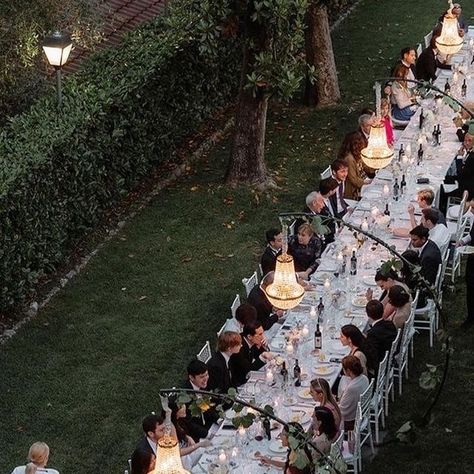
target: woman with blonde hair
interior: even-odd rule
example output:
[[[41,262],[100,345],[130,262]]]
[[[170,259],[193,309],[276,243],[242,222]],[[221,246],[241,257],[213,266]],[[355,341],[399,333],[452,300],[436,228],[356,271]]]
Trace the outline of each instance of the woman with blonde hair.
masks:
[[[408,75],[409,69],[400,62],[395,68],[393,76],[399,80],[393,82],[392,87],[391,104],[392,102],[392,116],[396,119],[402,121],[409,121],[410,119],[415,113],[417,109],[417,105],[416,100],[408,86],[406,79]]]
[[[327,380],[323,378],[314,378],[310,383],[310,393],[314,400],[314,401],[319,402],[320,406],[328,408],[332,413],[337,427],[339,427],[341,422],[341,412],[339,408],[338,404],[333,395],[329,384]]]
[[[28,454],[28,459],[30,462],[25,466],[19,466],[15,468],[12,472],[12,474],[60,474],[57,470],[45,467],[48,461],[50,452],[49,447],[46,443],[42,442],[36,442],[31,445]]]

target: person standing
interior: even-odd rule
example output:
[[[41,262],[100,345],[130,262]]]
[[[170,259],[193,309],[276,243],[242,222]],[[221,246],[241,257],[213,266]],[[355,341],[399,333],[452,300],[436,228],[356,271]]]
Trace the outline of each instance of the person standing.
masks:
[[[466,295],[467,317],[461,325],[461,329],[468,329],[474,326],[474,254],[471,254],[467,257],[465,273]],[[463,237],[460,241],[456,243],[456,247],[464,246],[474,242],[474,223],[471,227],[469,235]]]

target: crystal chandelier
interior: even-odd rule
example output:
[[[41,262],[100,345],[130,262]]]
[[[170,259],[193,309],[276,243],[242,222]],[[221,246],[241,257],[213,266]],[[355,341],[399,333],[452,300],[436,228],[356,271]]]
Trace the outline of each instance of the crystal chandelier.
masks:
[[[452,12],[453,7],[452,0],[449,0],[450,7],[444,16],[442,26],[441,35],[435,39],[436,47],[442,54],[449,55],[455,54],[462,48],[463,40],[459,35],[459,27],[457,17]]]
[[[172,436],[170,432],[167,432],[158,442],[154,474],[189,474],[189,471],[185,470],[182,465],[179,447],[179,445],[176,438]]]
[[[386,137],[385,126],[380,122],[381,112],[381,87],[380,83],[376,83],[375,87],[376,97],[376,112],[378,120],[377,119],[378,124],[372,125],[369,136],[367,147],[361,150],[361,159],[367,166],[373,169],[380,169],[388,166],[391,162],[394,154],[393,149],[388,146]]]
[[[276,308],[284,310],[292,309],[300,303],[304,296],[304,289],[297,281],[294,265],[293,257],[287,253],[287,228],[285,224],[283,227],[283,243],[282,254],[277,257],[273,283],[267,286],[264,291],[269,302]]]

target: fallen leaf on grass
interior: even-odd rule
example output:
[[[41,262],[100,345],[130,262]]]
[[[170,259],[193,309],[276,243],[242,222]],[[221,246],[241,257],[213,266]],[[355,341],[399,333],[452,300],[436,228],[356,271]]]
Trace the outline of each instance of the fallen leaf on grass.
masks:
[[[181,262],[184,263],[190,262],[192,259],[192,257],[190,256],[185,256],[181,257]]]
[[[144,295],[139,297],[139,301],[142,301],[146,299],[147,297],[148,296]]]
[[[190,191],[194,192],[195,190],[196,192],[199,188],[199,186],[192,186],[190,189]]]
[[[228,205],[232,205],[234,202],[234,200],[232,196],[229,196],[225,197],[223,201],[224,203],[224,204]]]

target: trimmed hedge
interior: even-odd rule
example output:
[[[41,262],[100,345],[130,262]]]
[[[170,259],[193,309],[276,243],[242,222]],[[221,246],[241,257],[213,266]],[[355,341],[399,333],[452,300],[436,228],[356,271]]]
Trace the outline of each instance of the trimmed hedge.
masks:
[[[215,110],[224,105],[236,95],[239,77],[239,48],[225,41],[216,55],[204,54],[190,33],[189,23],[180,29],[179,22],[185,20],[185,15],[172,19],[160,18],[129,35],[118,49],[108,49],[97,54],[88,61],[80,75],[68,77],[64,85],[64,100],[62,110],[58,112],[54,94],[39,101],[27,113],[17,117],[0,136],[0,311],[4,311],[32,295],[38,279],[62,264],[75,243],[96,225],[106,209],[117,202],[159,163],[169,158],[178,144]]]

